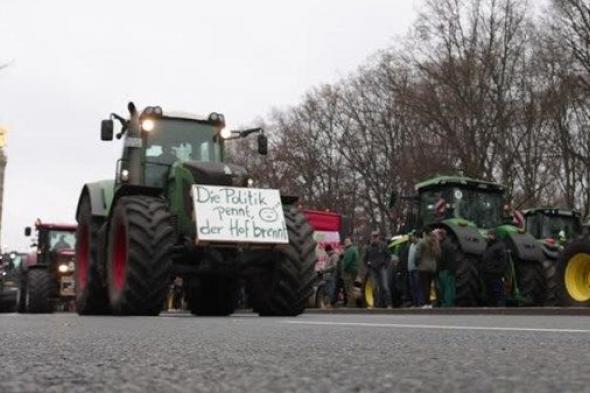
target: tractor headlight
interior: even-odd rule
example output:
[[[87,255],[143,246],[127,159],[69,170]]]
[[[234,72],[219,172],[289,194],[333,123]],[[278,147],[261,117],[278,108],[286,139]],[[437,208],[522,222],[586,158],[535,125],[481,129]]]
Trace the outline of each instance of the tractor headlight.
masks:
[[[149,119],[144,119],[141,124],[142,129],[147,132],[151,132],[155,127],[155,123],[154,120],[147,118]]]
[[[128,181],[129,175],[129,171],[127,169],[123,169],[121,172],[120,177],[121,177],[121,181],[125,182]]]
[[[58,267],[58,271],[61,273],[67,273],[69,269],[68,265],[64,264],[60,264]]]

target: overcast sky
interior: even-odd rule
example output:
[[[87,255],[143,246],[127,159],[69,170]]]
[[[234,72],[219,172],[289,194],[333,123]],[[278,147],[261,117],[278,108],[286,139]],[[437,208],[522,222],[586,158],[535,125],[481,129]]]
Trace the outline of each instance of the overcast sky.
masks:
[[[2,0],[0,6],[0,63],[10,62],[10,67],[0,71],[0,125],[9,128],[7,152],[8,157],[2,226],[2,245],[25,250],[30,242],[23,237],[23,229],[38,217],[47,221],[73,222],[78,194],[84,182],[112,177],[121,148],[120,142],[99,142],[99,121],[113,111],[125,114],[126,101],[134,100],[138,106],[159,105],[165,108],[205,114],[215,110],[224,113],[230,125],[247,125],[258,117],[268,115],[272,107],[285,107],[297,103],[306,90],[320,83],[334,81],[352,71],[376,51],[394,43],[395,37],[405,33],[415,16],[417,0],[232,1],[148,1]]]

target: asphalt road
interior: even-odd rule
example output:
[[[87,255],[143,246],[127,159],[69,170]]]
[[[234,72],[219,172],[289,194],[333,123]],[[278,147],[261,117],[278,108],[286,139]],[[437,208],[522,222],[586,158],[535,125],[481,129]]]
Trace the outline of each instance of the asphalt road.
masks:
[[[225,318],[199,318],[186,315],[169,315],[151,318],[137,317],[79,317],[72,314],[32,315],[0,314],[0,392],[226,392],[267,392],[286,391],[309,392],[375,392],[380,391],[481,392],[590,392],[590,317],[564,316],[364,315],[305,315],[295,318],[261,318],[250,315],[241,315]]]

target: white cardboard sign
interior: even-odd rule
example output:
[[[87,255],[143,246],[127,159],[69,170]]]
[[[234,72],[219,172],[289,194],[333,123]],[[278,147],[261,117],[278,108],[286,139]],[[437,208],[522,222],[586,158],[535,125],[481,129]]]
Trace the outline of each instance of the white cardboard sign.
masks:
[[[279,190],[202,185],[196,185],[192,186],[192,194],[194,206],[197,241],[259,243],[278,243],[285,244],[289,242],[287,229],[281,202]]]

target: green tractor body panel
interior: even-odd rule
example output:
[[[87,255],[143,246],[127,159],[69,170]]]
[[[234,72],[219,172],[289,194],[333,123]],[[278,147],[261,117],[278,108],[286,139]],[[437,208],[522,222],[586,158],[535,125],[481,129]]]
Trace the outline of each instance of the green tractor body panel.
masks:
[[[78,202],[79,205],[82,195],[86,193],[90,196],[91,206],[93,216],[104,217],[108,216],[110,210],[113,203],[115,182],[114,180],[103,180],[85,184],[81,193],[80,199]]]
[[[505,239],[514,234],[519,232],[519,230],[516,226],[508,224],[503,224],[505,225],[501,225],[496,228],[495,229],[497,236],[502,239]]]

